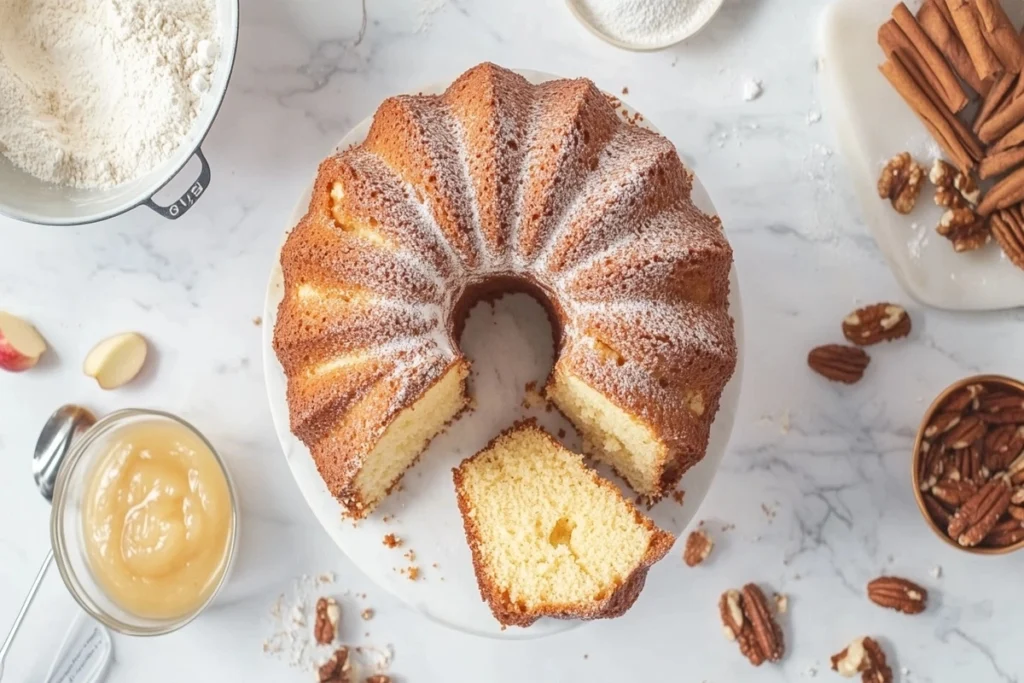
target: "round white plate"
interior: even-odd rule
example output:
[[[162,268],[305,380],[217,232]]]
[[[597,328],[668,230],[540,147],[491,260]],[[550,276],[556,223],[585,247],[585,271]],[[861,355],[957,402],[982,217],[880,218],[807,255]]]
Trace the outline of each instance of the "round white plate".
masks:
[[[502,629],[480,597],[456,501],[451,469],[485,446],[497,433],[523,417],[532,416],[555,435],[564,429],[566,445],[578,450],[579,442],[571,425],[554,410],[524,407],[525,384],[532,381],[541,386],[552,366],[553,352],[549,323],[539,304],[526,295],[506,296],[494,305],[480,304],[469,315],[461,347],[472,362],[470,387],[476,406],[434,440],[415,466],[405,474],[400,489],[384,500],[371,516],[357,525],[342,519],[341,508],[323,483],[308,449],[290,432],[285,377],[271,345],[278,306],[283,297],[283,278],[278,258],[272,270],[265,301],[263,331],[264,371],[275,429],[296,482],[317,518],[345,554],[378,584],[434,621],[465,632],[501,638],[539,637],[567,630],[580,622],[543,619],[528,628]],[[734,375],[724,391],[705,459],[686,474],[681,484],[686,493],[683,506],[668,498],[648,513],[663,528],[678,535],[686,528],[707,492],[724,453],[736,413],[742,373],[742,314],[735,269],[732,274],[730,305],[741,355]],[[363,141],[373,119],[367,118],[340,141],[339,149]],[[706,213],[716,213],[704,186],[694,179],[693,200]],[[289,221],[291,227],[306,213],[313,182]],[[392,532],[404,540],[401,549],[387,549],[381,539]],[[518,71],[533,83],[555,79],[553,75],[530,71]],[[420,568],[420,579],[412,582],[402,570],[414,565]],[[602,470],[631,500],[633,495],[619,479]],[[422,93],[441,93],[446,84],[422,88]],[[648,581],[648,592],[660,590],[656,582]],[[415,559],[404,556],[411,549]]]

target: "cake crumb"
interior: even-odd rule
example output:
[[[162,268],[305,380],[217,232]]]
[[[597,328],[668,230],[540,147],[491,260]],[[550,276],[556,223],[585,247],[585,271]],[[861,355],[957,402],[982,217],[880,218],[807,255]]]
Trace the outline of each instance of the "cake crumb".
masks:
[[[672,492],[671,496],[675,502],[679,505],[684,505],[685,491],[681,490],[677,490]]]
[[[257,316],[252,319],[253,326],[260,327],[262,324],[263,320],[261,316]]]
[[[420,571],[418,566],[413,565],[409,567],[407,571],[407,575],[410,581],[417,581],[419,578]]]
[[[373,618],[374,614],[374,610],[370,608],[365,608],[361,613],[361,618],[367,621]]]
[[[437,562],[433,562],[431,566],[435,569],[437,569],[439,568],[439,564]]]
[[[387,514],[383,516],[382,520],[385,524],[389,524],[394,519],[394,515]]]
[[[622,95],[627,95],[629,94],[629,90],[628,87],[624,86],[622,89]]]
[[[721,531],[724,532],[728,532],[734,530],[736,527],[736,525],[731,523],[727,523],[722,525]]]
[[[543,395],[537,390],[536,383],[531,381],[526,384],[525,386],[523,403],[522,404],[524,409],[531,409],[542,406],[546,406],[547,402]]]
[[[565,438],[566,434],[566,432],[564,429],[560,428],[557,432],[558,436],[559,439]]]
[[[764,88],[763,84],[760,80],[751,78],[746,80],[743,85],[742,94],[744,101],[750,102],[759,98],[763,93]]]
[[[411,562],[415,561],[416,555],[414,551],[415,550],[409,549],[405,554],[404,552],[404,557],[410,562]]]
[[[391,549],[397,548],[402,546],[402,539],[393,533],[388,533],[383,538],[383,544],[387,547]]]
[[[786,614],[788,611],[788,596],[784,594],[777,593],[774,594],[774,598],[777,614]]]

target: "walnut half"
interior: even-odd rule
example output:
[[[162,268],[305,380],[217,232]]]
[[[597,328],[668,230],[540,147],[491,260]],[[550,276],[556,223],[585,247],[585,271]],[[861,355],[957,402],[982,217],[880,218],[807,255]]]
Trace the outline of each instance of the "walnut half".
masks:
[[[909,152],[904,152],[891,158],[884,167],[879,178],[877,187],[879,196],[884,199],[889,199],[894,209],[901,214],[909,214],[914,208],[923,186],[925,175],[925,169],[913,160]]]

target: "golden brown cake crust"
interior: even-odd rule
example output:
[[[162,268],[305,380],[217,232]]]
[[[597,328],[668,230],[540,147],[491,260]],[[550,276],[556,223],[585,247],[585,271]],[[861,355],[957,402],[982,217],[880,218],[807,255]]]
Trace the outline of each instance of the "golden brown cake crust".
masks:
[[[466,538],[471,551],[473,566],[482,598],[489,606],[496,619],[504,626],[528,627],[542,617],[589,620],[621,617],[636,601],[644,586],[649,569],[670,551],[675,541],[674,535],[660,529],[648,518],[633,507],[636,522],[652,532],[652,539],[646,553],[633,571],[604,599],[589,605],[550,603],[532,610],[515,604],[492,580],[486,570],[482,555],[479,529],[470,513],[470,504],[464,493],[464,468],[487,451],[502,437],[523,429],[535,430],[563,449],[556,439],[537,425],[534,418],[517,422],[493,438],[485,447],[452,470],[458,505],[462,516]],[[594,483],[621,496],[618,489],[595,472],[589,471]]]
[[[366,141],[323,160],[307,213],[290,234],[281,252],[285,291],[274,332],[274,348],[286,374],[292,431],[308,446],[330,490],[353,515],[369,511],[352,482],[390,423],[464,358],[457,345],[462,318],[476,299],[524,290],[538,297],[551,315],[559,354],[551,379],[571,373],[650,430],[661,448],[659,485],[645,494],[655,499],[670,492],[685,470],[703,458],[722,390],[735,369],[737,350],[728,304],[732,252],[718,219],[702,214],[690,199],[692,179],[669,140],[624,121],[594,84],[584,79],[551,81],[538,85],[494,64],[480,64],[459,77],[444,94],[391,97],[378,109]]]

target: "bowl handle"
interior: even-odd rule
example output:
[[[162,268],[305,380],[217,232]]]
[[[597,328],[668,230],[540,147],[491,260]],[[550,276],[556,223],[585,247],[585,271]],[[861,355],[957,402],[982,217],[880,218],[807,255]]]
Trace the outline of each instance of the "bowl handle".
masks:
[[[181,197],[170,206],[162,206],[155,203],[151,197],[145,201],[145,205],[165,218],[170,220],[174,220],[182,216],[190,209],[206,190],[211,178],[211,170],[207,160],[202,152],[201,148],[197,148],[194,153],[201,163],[201,168],[199,177]]]

